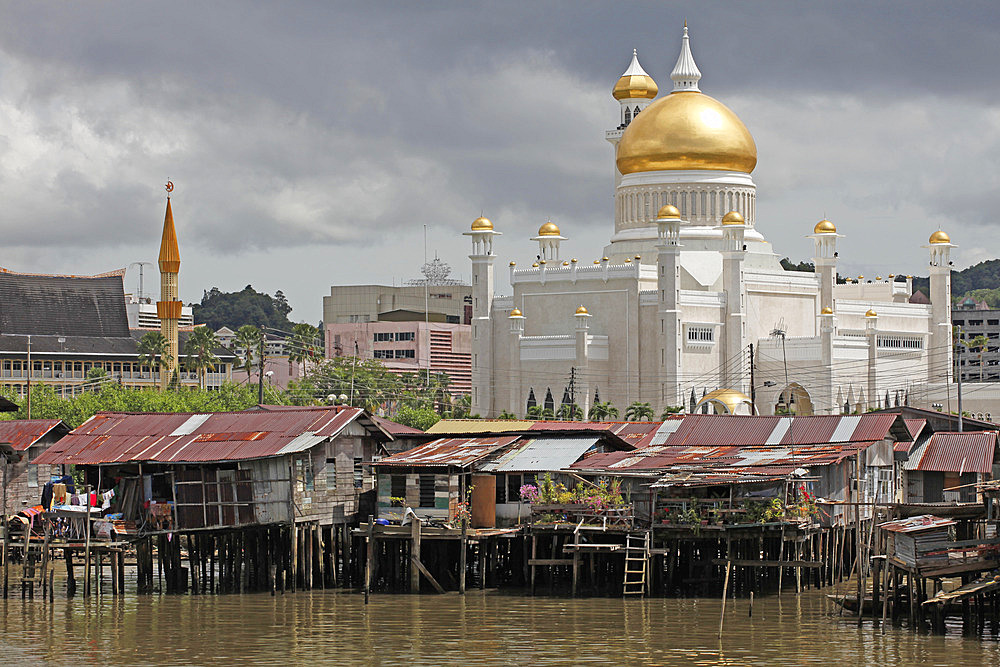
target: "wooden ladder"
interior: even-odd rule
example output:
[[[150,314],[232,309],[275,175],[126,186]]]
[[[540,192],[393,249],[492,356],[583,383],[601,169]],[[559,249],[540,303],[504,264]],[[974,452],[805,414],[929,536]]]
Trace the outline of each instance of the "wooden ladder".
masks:
[[[625,554],[625,564],[623,586],[623,596],[634,595],[643,596],[646,590],[650,532],[646,532],[643,536],[630,534],[626,535]]]

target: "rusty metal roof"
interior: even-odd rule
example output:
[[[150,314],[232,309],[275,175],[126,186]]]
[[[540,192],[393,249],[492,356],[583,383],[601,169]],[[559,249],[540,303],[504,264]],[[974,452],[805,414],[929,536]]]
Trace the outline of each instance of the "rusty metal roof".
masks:
[[[86,465],[133,462],[177,463],[182,462],[209,462],[265,458],[303,449],[335,436],[354,420],[370,423],[361,408],[332,407],[328,409],[313,409],[216,413],[99,413],[53,445],[34,461],[40,464],[79,464]],[[381,432],[373,423],[370,430]]]
[[[937,529],[958,524],[954,520],[938,517],[931,515],[920,515],[908,518],[879,523],[879,527],[890,532],[901,533],[911,533],[918,532],[930,529]]]
[[[528,420],[496,420],[474,419],[442,419],[427,429],[426,434],[466,434],[495,433],[527,430],[536,422]]]
[[[578,460],[587,452],[601,443],[601,437],[581,437],[523,438],[521,442],[479,468],[485,471],[518,472],[538,472],[563,470]]]
[[[494,452],[513,443],[519,439],[521,435],[500,435],[489,437],[473,437],[441,438],[384,459],[374,464],[377,467],[403,466],[408,467],[427,466],[464,468],[485,458]]]
[[[904,465],[905,470],[952,472],[965,472],[988,473],[992,472],[996,443],[996,431],[976,431],[974,432],[939,432],[932,435],[929,439],[914,450]]]
[[[26,450],[55,428],[65,433],[69,431],[68,426],[58,419],[52,420],[6,420],[0,421],[0,443],[9,443],[17,452]]]

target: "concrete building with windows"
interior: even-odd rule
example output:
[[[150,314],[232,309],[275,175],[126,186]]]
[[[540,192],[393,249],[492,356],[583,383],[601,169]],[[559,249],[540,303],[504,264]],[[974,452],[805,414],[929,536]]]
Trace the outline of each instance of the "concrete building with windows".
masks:
[[[453,324],[469,324],[471,317],[471,286],[462,284],[444,284],[425,287],[418,285],[396,286],[374,285],[347,285],[331,286],[330,295],[323,298],[323,324],[339,324],[393,321],[424,321],[426,304],[426,319],[431,322]]]
[[[686,26],[671,77],[674,89],[664,96],[633,52],[631,63],[612,91],[621,108],[605,138],[613,147],[613,220],[609,245],[586,254],[565,252],[573,223],[544,222],[529,245],[501,235],[503,222],[478,217],[466,233],[472,244],[472,411],[493,418],[505,410],[523,416],[531,396],[572,394],[585,413],[594,400],[610,401],[622,410],[633,402],[649,402],[658,415],[665,406],[695,407],[713,391],[730,397],[703,407],[712,412],[749,411],[754,404],[759,414],[842,414],[906,402],[916,384],[928,389],[948,386],[951,376],[950,238],[942,231],[900,229],[899,243],[926,244],[930,262],[930,304],[911,303],[912,281],[901,277],[844,279],[838,275],[839,243],[845,234],[864,234],[863,228],[839,230],[831,220],[803,223],[802,234],[813,238],[815,272],[785,271],[766,234],[768,221],[757,219],[754,173],[758,147],[740,118],[721,102],[703,93]],[[513,293],[497,297],[496,266],[502,252]]]

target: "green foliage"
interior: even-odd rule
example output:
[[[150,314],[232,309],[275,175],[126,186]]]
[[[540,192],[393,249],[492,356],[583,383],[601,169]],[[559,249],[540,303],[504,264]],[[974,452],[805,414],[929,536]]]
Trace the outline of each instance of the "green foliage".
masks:
[[[620,411],[610,402],[596,402],[590,409],[588,413],[588,418],[592,421],[597,421],[616,420],[620,418]]]
[[[264,335],[261,329],[253,325],[247,324],[242,326],[236,331],[234,339],[233,346],[243,350],[243,355],[236,366],[247,373],[247,381],[249,382],[254,363],[254,355],[259,353],[261,344],[264,339]]]
[[[306,364],[310,362],[317,362],[324,357],[324,353],[318,328],[306,323],[294,324],[292,331],[292,336],[287,342],[289,368],[296,362],[302,362]]]
[[[573,488],[567,488],[564,484],[553,481],[551,473],[547,472],[538,479],[537,495],[531,494],[535,498],[534,502],[545,504],[577,504],[581,503],[589,505],[595,510],[621,507],[627,505],[627,500],[623,497],[620,480],[616,478],[610,481],[603,480],[597,484],[587,484],[579,483]],[[522,497],[526,495],[523,486],[522,488]]]
[[[654,414],[653,408],[649,402],[632,402],[632,404],[626,409],[625,416],[626,421],[652,421]]]
[[[193,329],[187,339],[184,347],[185,363],[188,368],[196,372],[199,380],[199,387],[205,389],[205,376],[207,372],[214,369],[218,358],[213,352],[221,346],[215,331],[205,326],[200,326]]]
[[[544,408],[540,405],[536,405],[529,408],[526,415],[528,419],[551,420],[555,418],[555,414],[551,408]]]
[[[499,420],[516,420],[517,416],[514,414],[505,410],[504,409],[498,417]]]
[[[280,290],[273,296],[255,290],[248,284],[241,292],[225,293],[214,287],[204,294],[200,304],[193,304],[193,314],[196,322],[206,326],[214,331],[226,326],[235,331],[246,324],[292,331],[292,324],[287,317],[292,309]]]
[[[32,385],[32,419],[61,419],[74,429],[99,411],[130,412],[193,412],[240,411],[255,406],[258,398],[254,388],[227,382],[217,390],[186,389],[174,392],[162,392],[151,389],[137,389],[125,387],[115,383],[107,383],[100,392],[90,391],[71,398],[60,398],[53,387],[48,385]],[[1,394],[20,405],[18,412],[0,413],[0,419],[27,419],[26,401],[7,387],[0,389]],[[287,403],[283,396],[278,397]]]
[[[137,344],[138,360],[140,364],[162,371],[164,366],[168,366],[172,362],[172,358],[169,352],[169,340],[160,332],[154,330],[143,335]]]
[[[663,421],[667,420],[671,415],[680,414],[684,408],[683,404],[678,406],[666,406],[661,413],[660,418]]]
[[[583,421],[583,413],[582,408],[573,402],[572,404],[564,404],[560,405],[556,413],[557,418],[565,420],[572,420]]]
[[[392,414],[391,418],[398,423],[425,431],[441,419],[441,415],[436,412],[431,408],[427,407],[412,407],[404,405],[397,410]]]
[[[788,271],[811,272],[815,272],[815,268],[814,263],[803,261],[796,264],[790,261],[788,257],[780,259],[780,264],[784,270]]]

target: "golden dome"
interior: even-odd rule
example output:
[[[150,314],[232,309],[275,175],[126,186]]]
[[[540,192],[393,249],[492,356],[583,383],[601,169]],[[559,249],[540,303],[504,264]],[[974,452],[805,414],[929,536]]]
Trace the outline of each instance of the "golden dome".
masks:
[[[596,260],[596,259],[592,262],[596,265],[601,263],[601,260]]]
[[[516,262],[512,260],[511,262],[510,260],[509,266],[512,267],[516,266]]]
[[[877,313],[873,309],[869,309],[865,314],[865,317],[877,317]]]
[[[827,306],[827,307],[822,308],[821,313],[823,315],[832,315],[834,311],[831,307]]]
[[[537,268],[539,267],[539,263],[538,262],[534,262],[532,265],[533,268]]]
[[[605,262],[609,261],[609,258],[606,256],[605,256],[601,258],[601,261]]]
[[[587,308],[583,305],[581,305],[576,309],[575,314],[578,315],[582,315],[589,314]]]
[[[864,280],[864,276],[863,275],[859,275],[857,278],[858,282],[862,282]]]
[[[659,91],[657,85],[639,64],[635,48],[630,65],[616,83],[612,92],[613,97],[617,100],[641,98],[654,99]]]
[[[876,281],[881,281],[882,279],[882,277],[878,275],[877,274],[876,279],[875,277]]]
[[[741,225],[745,224],[745,220],[743,216],[737,211],[731,211],[726,213],[722,220],[722,225]]]
[[[896,277],[895,274],[889,274],[888,278],[890,279],[894,279]]]
[[[825,218],[817,223],[814,227],[814,234],[831,233],[836,233],[836,228],[834,224],[830,221]]]
[[[518,308],[514,308],[511,312],[509,316],[510,317],[512,318],[523,317],[522,313]]]
[[[567,261],[563,261],[562,264],[564,266],[569,266],[569,262]]]
[[[733,389],[717,389],[710,392],[700,399],[696,405],[696,409],[706,403],[711,403],[717,409],[725,409],[721,414],[736,414],[744,405],[752,415],[754,410],[752,400],[743,393]]]
[[[484,217],[479,217],[473,221],[471,227],[472,231],[492,231],[494,228],[493,223],[488,219]]]
[[[560,230],[557,225],[556,225],[550,221],[548,221],[541,226],[538,231],[538,236],[560,236]]]
[[[661,207],[658,212],[657,217],[659,219],[680,219],[680,212],[678,208],[670,204],[668,204]]]
[[[938,230],[932,234],[929,238],[929,243],[934,244],[951,243],[950,238],[948,234],[941,230]]]
[[[570,261],[575,264],[576,263],[578,262],[578,259],[576,258],[572,258]]]
[[[658,87],[654,80],[648,75],[623,75],[616,83],[612,92],[613,97],[617,100],[640,98],[654,99],[658,93]]]
[[[641,256],[639,255],[635,255],[634,258],[637,261],[641,260]]]
[[[542,259],[538,262],[542,265],[548,264],[546,263],[548,262],[544,259]]]
[[[631,258],[625,258],[624,261],[626,263],[630,263],[632,262]]]
[[[751,135],[740,119],[722,103],[700,92],[687,90],[674,92],[652,103],[638,115],[624,131],[617,149],[616,160],[619,171],[623,174],[648,171],[693,169],[752,172],[757,162],[756,145]]]

